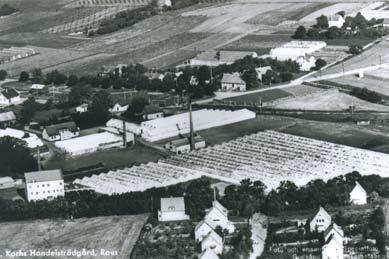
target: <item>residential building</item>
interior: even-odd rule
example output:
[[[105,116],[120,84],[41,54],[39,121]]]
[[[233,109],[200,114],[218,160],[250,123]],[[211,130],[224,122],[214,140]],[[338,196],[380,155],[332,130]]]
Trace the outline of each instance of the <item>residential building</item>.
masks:
[[[61,170],[46,170],[48,171],[43,171],[29,172],[24,174],[25,178],[26,192],[27,201],[48,200],[61,196],[64,196],[64,182]]]
[[[262,81],[263,74],[264,75],[265,75],[267,71],[272,70],[271,66],[264,66],[266,67],[261,67],[255,68],[257,74],[257,78]]]
[[[246,91],[246,84],[244,80],[241,77],[239,73],[235,73],[231,74],[227,73],[224,73],[221,82],[221,90],[226,91]]]
[[[86,103],[84,103],[80,105],[75,108],[75,111],[79,113],[83,113],[88,111],[88,104]]]
[[[153,105],[149,104],[151,105],[146,105],[143,110],[143,114],[142,116],[144,120],[151,120],[160,118],[164,117],[164,114],[162,110],[156,105]]]
[[[186,138],[183,138],[171,141],[165,145],[165,148],[177,154],[180,154],[189,153],[191,149],[190,141],[189,138],[185,137]],[[194,146],[195,150],[206,147],[206,144],[205,139],[198,135],[194,137]]]
[[[219,259],[219,256],[213,251],[215,250],[210,249],[206,249],[197,257],[200,259]]]
[[[16,90],[11,88],[12,89],[6,89],[0,92],[0,105],[10,105],[15,104],[19,102],[20,102],[20,98],[19,94]]]
[[[343,259],[344,248],[343,244],[344,234],[342,229],[334,223],[333,224],[332,223],[327,229],[324,233],[324,240],[325,242],[322,248],[322,259]]]
[[[213,205],[207,212],[204,218],[205,221],[214,229],[218,226],[222,227],[223,229],[227,229],[229,233],[231,233],[235,231],[235,227],[233,223],[229,221],[228,216],[228,210],[222,206],[219,202],[215,200],[212,204]]]
[[[30,88],[31,90],[40,91],[41,91],[47,88],[46,85],[42,84],[32,84]]]
[[[332,219],[331,217],[326,211],[323,207],[320,207],[318,212],[317,213],[310,222],[310,231],[312,232],[316,230],[319,232],[322,232],[326,230],[330,225],[332,221]]]
[[[109,112],[112,114],[120,114],[126,111],[127,111],[127,110],[129,106],[128,104],[126,105],[122,105],[119,103],[115,103],[112,108],[109,109]]]
[[[316,58],[313,56],[300,56],[296,61],[299,65],[301,71],[310,71],[311,69],[312,68],[316,66]]]
[[[320,50],[326,47],[327,46],[326,42],[322,41],[291,41],[279,47],[275,48],[270,51],[270,55],[273,59],[277,59],[281,61],[291,60],[294,61],[301,57],[304,57],[311,54],[316,51]]]
[[[171,221],[176,221],[189,220],[189,215],[185,214],[185,202],[183,197],[172,197],[168,198],[161,198],[161,207],[159,211],[158,212],[158,220],[162,222]]]
[[[16,120],[16,116],[15,115],[12,111],[7,111],[9,112],[1,112],[0,115],[0,128],[5,128],[10,126],[14,124],[15,124]]]
[[[192,86],[197,86],[199,84],[199,80],[196,76],[192,75],[190,79],[189,85],[190,84]]]
[[[212,250],[213,252],[217,254],[221,254],[223,250],[223,240],[213,229],[211,232],[206,235],[203,239],[201,243],[201,250],[204,251],[208,249]]]
[[[205,221],[203,220],[196,225],[195,230],[195,239],[197,242],[201,242],[205,236],[207,236],[213,229],[214,228]]]
[[[333,27],[342,28],[343,24],[345,23],[345,19],[343,18],[344,17],[338,14],[334,14],[336,15],[332,15],[328,17],[328,26],[329,28]]]
[[[43,139],[47,140],[48,141],[60,141],[65,140],[79,136],[80,129],[79,131],[79,129],[74,122],[68,122],[64,123],[48,126],[43,130],[42,135]]]
[[[357,182],[355,182],[355,186],[351,192],[350,193],[350,203],[356,205],[362,205],[367,204],[367,194],[364,188]]]

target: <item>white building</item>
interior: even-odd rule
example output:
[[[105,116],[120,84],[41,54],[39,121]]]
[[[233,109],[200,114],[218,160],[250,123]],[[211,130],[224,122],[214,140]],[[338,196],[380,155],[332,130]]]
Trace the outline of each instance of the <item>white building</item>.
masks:
[[[319,210],[310,223],[310,231],[313,232],[316,230],[319,232],[322,232],[326,230],[330,225],[332,221],[332,219],[331,217],[322,206],[321,208],[320,206]]]
[[[16,122],[16,118],[15,114],[11,111],[7,112],[4,112],[0,113],[0,126],[1,128],[5,128],[10,126],[14,124]]]
[[[342,28],[343,24],[345,23],[345,19],[343,18],[344,17],[338,14],[334,14],[336,15],[332,15],[328,17],[328,26],[329,28],[332,27]]]
[[[261,67],[255,68],[255,70],[257,74],[257,78],[262,81],[263,75],[265,75],[267,71],[272,70],[271,66],[264,66],[266,67]]]
[[[109,109],[109,112],[112,114],[120,114],[128,110],[129,105],[122,105],[118,103],[115,103],[113,107]]]
[[[28,201],[47,200],[53,199],[60,196],[64,196],[64,182],[61,170],[48,170],[46,171],[41,171],[25,173],[24,176],[25,176],[26,190],[25,188],[26,196]]]
[[[43,84],[32,84],[30,88],[32,90],[39,90],[37,91],[42,90],[43,90],[47,87]]]
[[[207,236],[213,229],[213,227],[205,221],[203,220],[198,223],[195,228],[195,239],[197,242],[201,242],[205,236]]]
[[[183,197],[171,197],[169,198],[161,198],[161,208],[158,212],[158,220],[162,222],[169,221],[176,221],[189,220],[189,215],[185,214],[185,202]]]
[[[0,189],[7,189],[14,188],[16,184],[13,178],[9,177],[0,177]]]
[[[296,61],[299,65],[301,71],[310,71],[311,69],[312,68],[316,66],[316,58],[313,56],[301,56],[303,57],[299,57]]]
[[[322,259],[343,259],[344,246],[343,245],[344,234],[342,229],[334,223],[330,226],[327,229],[324,233],[324,239],[325,243],[322,248]]]
[[[258,56],[256,52],[243,51],[232,51],[223,50],[219,51],[206,51],[201,53],[194,58],[188,61],[188,65],[195,66],[203,66],[201,65],[210,66],[218,66],[224,64],[229,65],[233,63],[237,60],[242,59],[247,56],[250,56],[254,58],[258,57]]]
[[[367,204],[367,194],[364,188],[357,182],[356,181],[355,186],[351,192],[350,193],[350,203],[356,205],[362,205]]]
[[[210,249],[206,249],[197,257],[200,259],[219,259],[219,256],[213,251],[215,250]]]
[[[12,89],[6,89],[0,92],[0,105],[10,105],[15,104],[19,102],[20,102],[20,98],[19,94],[16,90]]]
[[[180,154],[189,153],[191,148],[189,139],[187,138],[181,138],[183,139],[179,139],[171,141],[165,145],[165,148],[177,154]],[[194,146],[195,150],[206,147],[206,143],[204,139],[200,136],[195,136],[194,139]]]
[[[123,147],[124,140],[122,135],[113,134],[109,132],[101,132],[103,133],[98,133],[80,137],[55,142],[55,146],[72,156],[76,156],[108,149],[113,148],[118,148]],[[127,134],[128,139],[126,139],[127,143],[133,143],[134,139],[133,134]]]
[[[221,82],[221,90],[226,91],[246,91],[246,84],[244,80],[241,77],[239,73],[235,73],[231,74],[227,73],[224,73]]]
[[[221,254],[223,250],[223,239],[213,230],[204,237],[201,243],[201,250],[204,251],[208,249],[212,250],[213,252],[217,254]]]
[[[304,57],[327,46],[326,42],[322,41],[291,41],[279,47],[275,48],[270,51],[270,55],[273,59],[277,59],[281,61],[291,60],[295,61],[296,60],[300,57]]]
[[[33,149],[44,146],[44,144],[40,138],[35,134],[27,132],[20,130],[9,128],[5,128],[7,129],[0,129],[0,137],[8,136],[22,140],[26,142],[28,148]]]
[[[79,136],[80,129],[78,128],[74,122],[68,122],[64,123],[48,126],[43,130],[42,135],[43,139],[47,140],[48,141],[61,141],[65,140]]]
[[[218,226],[222,227],[223,229],[227,229],[229,233],[233,233],[235,231],[235,227],[233,223],[229,221],[228,216],[228,210],[221,205],[218,201],[213,201],[212,205],[213,205],[207,212],[207,213],[204,218],[205,221],[214,229]]]
[[[83,113],[88,111],[88,104],[86,103],[84,103],[80,105],[75,108],[75,111],[79,113]]]
[[[163,112],[160,108],[155,105],[146,105],[143,110],[143,114],[142,116],[144,120],[151,120],[160,118],[164,117],[164,113]]]

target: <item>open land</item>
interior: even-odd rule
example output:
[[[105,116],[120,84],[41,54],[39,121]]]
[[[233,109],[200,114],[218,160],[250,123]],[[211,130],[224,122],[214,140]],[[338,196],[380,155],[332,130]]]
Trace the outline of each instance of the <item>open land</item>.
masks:
[[[131,252],[149,215],[136,215],[134,216],[116,216],[89,218],[82,218],[74,220],[45,220],[25,221],[6,223],[0,224],[0,231],[2,235],[0,242],[0,251],[11,250],[17,251],[18,250],[27,251],[31,250],[42,251],[49,249],[53,250],[57,249],[59,250],[76,249],[82,251],[83,248],[90,250],[95,249],[97,256],[82,256],[82,258],[111,258],[122,259],[129,258]],[[104,256],[100,254],[100,249],[104,249],[108,251],[117,251],[118,256]],[[33,258],[47,258],[42,255]],[[58,258],[70,258],[65,256],[59,256]]]
[[[374,91],[381,94],[389,96],[389,83],[388,81],[371,78],[366,76],[362,78],[358,78],[355,76],[347,76],[343,77],[340,77],[329,81],[332,81],[338,83],[362,88],[366,88],[372,91]]]

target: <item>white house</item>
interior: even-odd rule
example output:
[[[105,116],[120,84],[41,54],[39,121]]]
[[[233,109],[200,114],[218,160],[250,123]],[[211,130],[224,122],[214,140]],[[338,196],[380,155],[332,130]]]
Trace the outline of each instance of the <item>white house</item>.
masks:
[[[310,223],[310,231],[312,232],[316,230],[319,232],[322,232],[326,230],[330,225],[332,221],[331,217],[326,211],[323,207],[320,207],[318,212],[317,213],[313,218]]]
[[[11,105],[20,102],[20,98],[19,94],[16,90],[12,89],[6,89],[0,92],[0,105]]]
[[[219,259],[219,256],[213,251],[215,250],[210,249],[206,249],[197,257],[200,259]]]
[[[163,112],[158,106],[154,105],[146,105],[143,110],[143,114],[142,116],[144,120],[151,120],[160,118],[164,117],[164,113]]]
[[[231,223],[228,219],[228,210],[222,206],[219,202],[215,200],[212,205],[213,205],[208,211],[204,218],[207,223],[214,229],[218,226],[222,227],[223,229],[227,229],[229,233],[231,233],[235,231],[235,227],[232,222]]]
[[[42,90],[43,90],[47,87],[43,84],[32,84],[30,88],[32,90],[39,90],[37,91]]]
[[[217,254],[221,254],[223,250],[223,240],[216,232],[212,230],[209,234],[204,237],[201,243],[201,250],[204,251],[208,249],[213,250],[213,252]]]
[[[79,113],[83,113],[88,111],[88,104],[86,103],[84,103],[80,105],[75,108],[75,111]]]
[[[203,220],[198,223],[195,228],[195,239],[197,242],[201,242],[205,236],[206,236],[213,230],[212,226],[207,223],[207,222]]]
[[[29,202],[32,201],[43,200],[47,199],[49,200],[60,196],[64,196],[64,182],[61,170],[48,170],[46,171],[29,172],[24,174],[26,187],[25,190],[27,199]]]
[[[299,65],[301,71],[310,71],[312,67],[315,67],[316,65],[316,58],[313,56],[300,56],[296,61]]]
[[[65,140],[79,136],[80,129],[78,128],[74,122],[68,122],[64,123],[53,125],[48,126],[43,130],[42,135],[43,138],[48,141],[60,141]]]
[[[182,197],[171,197],[169,198],[161,198],[161,208],[158,212],[158,220],[162,222],[169,221],[178,221],[187,220],[189,219],[189,215],[185,214],[185,205],[184,198]]]
[[[113,107],[109,109],[109,112],[112,114],[120,114],[128,110],[129,105],[122,105],[118,103],[115,103]]]
[[[188,138],[181,138],[183,139],[179,139],[171,141],[165,145],[165,148],[177,154],[180,154],[189,153],[191,148],[190,146],[190,142]],[[195,136],[194,139],[194,146],[195,150],[203,148],[207,147],[206,146],[206,144],[205,139],[200,136]]]
[[[0,113],[0,126],[1,128],[5,128],[10,126],[14,124],[16,122],[16,118],[15,114],[11,111],[7,112],[4,112]]]
[[[246,91],[246,85],[245,81],[241,78],[240,74],[236,72],[236,73],[231,74],[227,73],[224,73],[221,82],[221,90],[226,91]]]
[[[334,223],[330,226],[327,229],[324,234],[324,240],[325,242],[322,248],[322,259],[343,259],[344,246],[343,245],[344,234],[342,229]]]
[[[189,85],[190,84],[192,86],[197,86],[199,84],[199,80],[196,76],[192,75],[190,79]]]
[[[257,74],[257,78],[262,81],[263,74],[264,75],[265,75],[267,71],[272,70],[271,66],[264,66],[266,67],[261,67],[255,68],[255,70]]]
[[[355,186],[351,192],[350,193],[350,203],[356,205],[362,205],[367,204],[367,194],[364,188],[357,182],[356,181]]]
[[[336,15],[332,15],[328,17],[328,27],[331,28],[329,27],[334,27],[341,28],[345,22],[345,19],[343,18],[344,17],[338,14],[334,14]]]

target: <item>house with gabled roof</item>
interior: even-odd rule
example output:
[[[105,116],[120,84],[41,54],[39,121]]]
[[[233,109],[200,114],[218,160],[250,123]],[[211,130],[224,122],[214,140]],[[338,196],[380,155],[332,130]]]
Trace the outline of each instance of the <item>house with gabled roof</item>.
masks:
[[[228,210],[219,203],[217,200],[213,201],[212,206],[207,212],[204,218],[205,221],[214,229],[218,226],[222,227],[223,229],[227,229],[229,233],[231,233],[235,231],[235,227],[233,223],[228,219]]]
[[[239,73],[236,72],[231,74],[229,73],[224,73],[221,82],[221,90],[226,91],[246,91],[246,84],[244,80],[241,77]]]
[[[24,174],[26,187],[25,189],[26,195],[28,201],[45,200],[45,199],[49,200],[60,196],[64,196],[64,182],[62,172],[61,170],[48,170],[44,171],[29,172]]]
[[[367,194],[364,188],[357,182],[355,182],[355,186],[351,192],[350,193],[350,203],[356,205],[362,205],[367,204]]]
[[[326,230],[330,225],[332,221],[332,219],[331,217],[324,208],[320,206],[319,210],[310,222],[310,231],[312,232],[316,230],[319,232],[322,232]]]
[[[12,89],[6,89],[0,92],[0,105],[11,105],[20,102],[20,96],[18,92],[14,89],[10,88]]]
[[[63,123],[47,126],[43,129],[42,136],[45,140],[50,141],[60,141],[72,138],[79,136],[80,130],[76,125],[75,122],[67,122]]]
[[[208,249],[212,250],[213,252],[217,254],[221,254],[223,250],[223,239],[213,230],[212,230],[204,237],[201,243],[201,250],[204,251]]]
[[[0,128],[4,128],[8,127],[12,125],[16,122],[16,117],[14,113],[15,112],[10,111],[8,112],[4,112],[0,113]]]
[[[200,259],[219,259],[219,256],[213,251],[215,250],[210,249],[206,249],[197,257]]]
[[[213,227],[204,220],[202,220],[196,225],[195,230],[195,239],[197,242],[201,242],[205,236],[207,236],[213,229]]]
[[[328,227],[324,233],[324,239],[325,243],[322,247],[322,259],[343,259],[344,246],[343,245],[344,234],[342,229],[337,225],[334,223]]]
[[[162,222],[171,221],[176,221],[189,220],[189,216],[185,212],[185,202],[183,197],[172,197],[168,198],[161,198],[161,207],[159,211],[158,212],[158,220]]]
[[[339,14],[334,14],[336,15],[332,15],[328,17],[328,26],[329,28],[334,27],[341,28],[345,22],[345,19]]]

